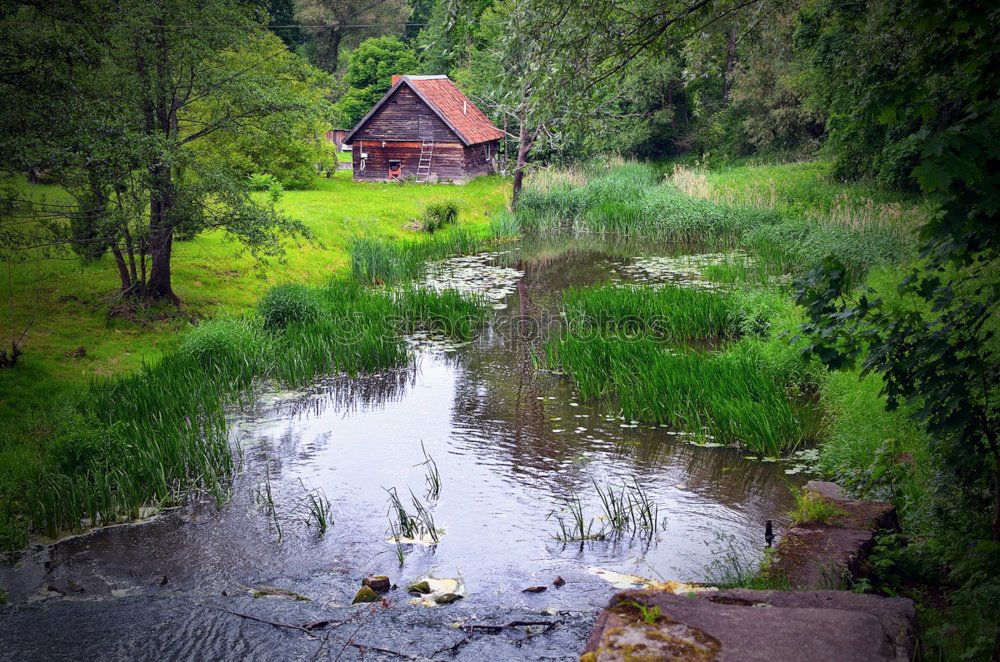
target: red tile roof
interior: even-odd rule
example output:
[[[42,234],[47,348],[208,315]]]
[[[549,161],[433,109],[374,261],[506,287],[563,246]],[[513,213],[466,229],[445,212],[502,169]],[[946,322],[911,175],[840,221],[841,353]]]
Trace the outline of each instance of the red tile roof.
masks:
[[[492,124],[488,117],[469,100],[454,84],[447,76],[424,77],[420,76],[404,76],[403,78],[415,89],[432,108],[436,109],[445,121],[469,145],[501,139],[504,134]]]
[[[350,142],[355,132],[359,130],[382,104],[386,102],[401,85],[406,84],[418,94],[428,105],[458,136],[467,145],[471,145],[500,139],[505,135],[491,123],[488,117],[473,104],[454,84],[446,75],[436,76],[393,76],[392,86],[388,92],[350,132],[345,138],[344,142]]]

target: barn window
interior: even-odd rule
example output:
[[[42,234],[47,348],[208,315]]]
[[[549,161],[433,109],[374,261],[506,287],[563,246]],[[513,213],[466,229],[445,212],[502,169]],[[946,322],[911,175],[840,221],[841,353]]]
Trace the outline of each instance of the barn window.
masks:
[[[389,160],[389,165],[390,169],[396,169],[400,168],[401,162],[400,160]]]

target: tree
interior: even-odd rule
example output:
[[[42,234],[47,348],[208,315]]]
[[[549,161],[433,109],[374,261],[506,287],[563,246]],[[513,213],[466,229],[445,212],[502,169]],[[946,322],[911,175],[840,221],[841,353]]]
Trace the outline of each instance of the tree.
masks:
[[[838,5],[826,15],[806,15],[803,29],[814,49],[814,80],[836,116],[830,148],[843,169],[870,172],[864,163],[902,165],[890,154],[906,154],[909,181],[940,202],[940,211],[921,231],[923,264],[900,281],[897,289],[905,304],[891,304],[869,292],[851,293],[840,265],[830,259],[799,284],[798,298],[810,314],[803,331],[812,339],[809,350],[833,367],[860,360],[864,371],[881,374],[890,409],[909,402],[933,438],[935,458],[950,500],[966,502],[970,513],[992,510],[991,537],[1000,542],[1000,449],[997,390],[1000,385],[1000,349],[997,342],[1000,290],[1000,109],[994,76],[1000,65],[1000,48],[992,38],[1000,28],[1000,14],[980,3],[962,0],[943,3],[920,0],[905,3],[871,0],[860,5]],[[846,59],[849,75],[818,82],[829,65],[825,58]],[[830,41],[850,34],[851,48],[836,51]],[[863,94],[846,103],[863,82]],[[852,140],[870,137],[872,142],[853,144]]]
[[[346,47],[353,48],[367,38],[385,35],[402,35],[411,10],[406,0],[295,0],[295,16],[316,42],[318,65],[329,72],[337,71],[341,50]]]
[[[425,3],[419,3],[427,25],[423,27],[416,39],[417,51],[424,69],[435,74],[452,74],[467,64],[477,45],[482,45],[481,19],[485,11],[495,4],[491,0],[438,0],[429,7],[424,7]],[[415,10],[413,20],[418,20]]]
[[[569,1],[515,0],[498,5],[492,10],[502,27],[493,32],[487,57],[497,64],[481,66],[488,84],[484,95],[497,114],[507,115],[518,132],[512,202],[516,207],[528,161],[543,146],[556,151],[578,142],[580,134],[592,130],[604,131],[608,119],[613,117],[624,92],[619,82],[636,63],[666,52],[690,36],[760,0],[746,0],[738,4],[714,4],[709,0],[687,3],[678,1],[654,4],[608,0]]]
[[[348,66],[344,81],[348,86],[347,93],[337,102],[337,109],[345,119],[348,126],[354,126],[389,89],[393,74],[412,74],[417,72],[417,60],[411,49],[397,38],[388,36],[369,39],[363,42],[350,54]]]
[[[289,48],[293,49],[303,42],[305,38],[301,29],[295,25],[295,5],[294,0],[268,0],[267,7],[268,14],[270,18],[268,26]]]
[[[251,198],[244,173],[224,159],[208,159],[197,147],[211,137],[239,136],[279,115],[297,121],[322,118],[323,91],[318,82],[266,27],[267,16],[255,5],[232,0],[206,3],[189,0],[166,0],[153,4],[138,2],[94,2],[82,8],[75,3],[14,4],[2,20],[7,39],[3,61],[16,64],[1,80],[0,130],[11,148],[4,153],[4,169],[13,172],[31,170],[47,171],[79,201],[74,210],[61,210],[74,221],[62,238],[72,243],[91,242],[94,252],[105,246],[115,255],[124,293],[177,301],[171,283],[171,254],[175,231],[183,226],[220,227],[261,256],[280,252],[280,237],[306,234],[304,226],[278,213],[272,204]],[[56,216],[60,210],[49,208],[43,212]]]

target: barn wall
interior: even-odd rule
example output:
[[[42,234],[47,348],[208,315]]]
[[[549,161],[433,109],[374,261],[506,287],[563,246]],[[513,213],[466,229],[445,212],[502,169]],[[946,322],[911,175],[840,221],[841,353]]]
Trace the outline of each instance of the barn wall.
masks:
[[[437,142],[459,141],[458,137],[448,127],[409,87],[403,85],[381,106],[354,136],[353,140],[366,139],[415,141],[420,140],[433,140]]]
[[[389,160],[401,160],[402,177],[416,176],[420,157],[422,143],[418,141],[386,141],[383,149],[381,140],[366,140],[358,138],[357,133],[352,142],[353,151],[354,179],[365,181],[384,181],[388,178]],[[469,177],[465,173],[465,151],[462,144],[457,142],[443,142],[435,144],[431,160],[430,179],[463,181]],[[364,172],[360,172],[361,150],[363,149],[367,156]]]
[[[468,146],[464,148],[464,169],[467,179],[481,175],[495,173],[494,160],[499,141],[492,141],[490,142],[477,144]]]

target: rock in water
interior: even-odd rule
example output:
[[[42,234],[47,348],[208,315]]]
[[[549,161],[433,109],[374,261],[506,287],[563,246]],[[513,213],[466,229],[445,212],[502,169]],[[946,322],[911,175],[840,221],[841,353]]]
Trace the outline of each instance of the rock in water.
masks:
[[[412,583],[407,587],[407,591],[411,593],[416,593],[424,595],[428,594],[432,592],[432,590],[427,580]]]
[[[558,588],[560,588],[566,584],[566,582],[561,576],[557,576],[553,582],[553,585],[557,587]]]
[[[369,576],[362,580],[362,585],[371,588],[374,592],[383,593],[390,591],[390,581],[388,576]]]
[[[532,586],[524,589],[522,592],[527,593],[540,593],[546,591],[547,587],[545,586]]]
[[[438,604],[450,604],[464,597],[455,593],[445,593],[434,598],[435,602]]]
[[[310,601],[308,597],[287,589],[271,586],[262,586],[249,590],[253,598],[269,598],[288,599],[298,601]]]
[[[351,604],[376,602],[376,601],[380,600],[380,596],[371,588],[367,586],[363,586],[357,593]]]

